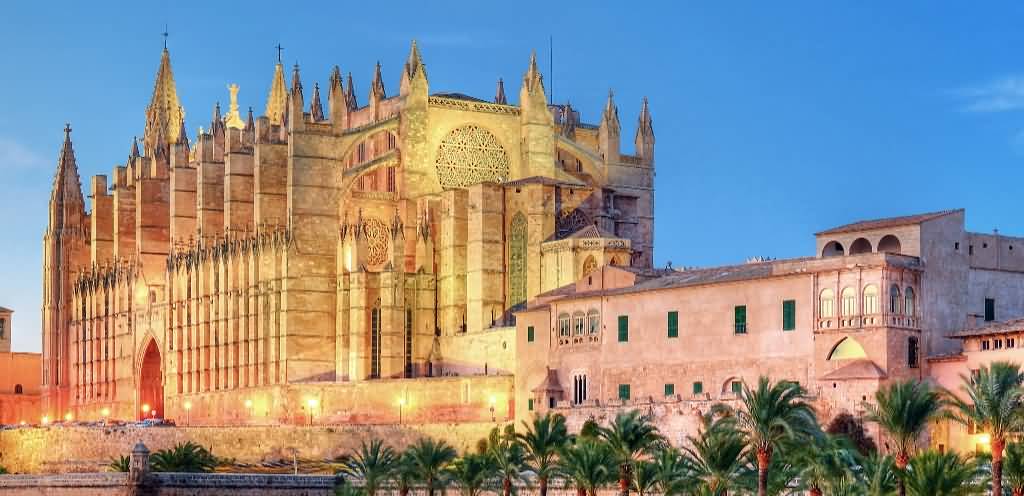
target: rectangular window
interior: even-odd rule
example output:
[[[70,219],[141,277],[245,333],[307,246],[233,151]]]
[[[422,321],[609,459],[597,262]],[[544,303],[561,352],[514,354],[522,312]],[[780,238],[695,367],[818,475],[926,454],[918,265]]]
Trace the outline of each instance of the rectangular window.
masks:
[[[406,309],[405,316],[405,359],[404,361],[405,377],[410,378],[414,376],[413,359],[413,329],[414,325],[413,318],[413,309]]]
[[[5,323],[6,325],[5,319],[0,319],[0,339],[3,339],[5,335]]]
[[[746,308],[745,304],[740,306],[735,306],[734,311],[734,330],[735,334],[746,334],[747,330],[747,319]]]
[[[692,390],[694,395],[702,394],[703,392],[703,386],[702,382],[698,381],[692,383]]]
[[[995,339],[993,343],[994,350],[995,349],[1001,349],[1003,346],[1003,341],[1000,339]]]
[[[919,342],[917,337],[909,337],[908,340],[907,363],[909,368],[918,368],[919,364]]]
[[[528,411],[533,411],[534,409],[534,399],[530,398],[529,400],[528,398],[528,405],[527,403],[528,409]]]
[[[982,340],[981,343],[981,350],[989,350],[990,348],[990,344],[989,340]]]
[[[741,393],[742,391],[742,382],[738,381],[732,381],[730,385],[732,394],[737,394],[737,395]]]
[[[991,298],[985,298],[985,308],[984,319],[986,322],[995,321],[995,299]]]
[[[678,311],[670,311],[667,315],[667,334],[668,338],[678,338]]]
[[[1006,341],[1006,348],[1014,348],[1015,346],[1015,339],[1013,338],[1007,338]]]
[[[784,300],[782,307],[783,322],[782,327],[783,331],[790,331],[795,330],[796,324],[796,300]]]
[[[622,315],[618,317],[618,342],[628,342],[628,337],[629,332],[628,325],[628,316]]]
[[[630,393],[631,393],[629,384],[620,384],[618,387],[618,398],[625,401],[630,399]]]
[[[674,395],[675,393],[674,388],[674,384],[669,383],[664,385],[664,396],[669,397]]]
[[[527,341],[530,342],[534,342],[535,336],[535,331],[533,326],[528,326],[527,331]]]

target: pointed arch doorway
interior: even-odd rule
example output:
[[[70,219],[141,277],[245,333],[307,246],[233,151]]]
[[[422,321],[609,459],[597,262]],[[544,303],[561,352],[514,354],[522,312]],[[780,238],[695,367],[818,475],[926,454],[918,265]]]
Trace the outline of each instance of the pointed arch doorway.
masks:
[[[164,410],[161,355],[155,340],[150,339],[144,350],[140,364],[139,371],[138,407],[137,415],[139,419],[164,417]]]

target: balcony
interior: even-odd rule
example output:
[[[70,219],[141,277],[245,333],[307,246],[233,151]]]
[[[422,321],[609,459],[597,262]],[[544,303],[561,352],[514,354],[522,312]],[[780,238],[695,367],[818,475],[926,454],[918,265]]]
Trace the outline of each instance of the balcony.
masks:
[[[880,313],[866,315],[848,316],[818,317],[816,330],[854,329],[868,327],[891,327],[913,329],[919,329],[920,321],[919,317],[900,314]]]

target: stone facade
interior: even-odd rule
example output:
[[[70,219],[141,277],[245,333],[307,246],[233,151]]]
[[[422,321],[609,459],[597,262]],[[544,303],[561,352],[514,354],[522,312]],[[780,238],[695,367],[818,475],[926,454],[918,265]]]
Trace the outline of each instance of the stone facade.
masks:
[[[41,398],[40,381],[40,371],[41,357],[39,353],[11,352],[11,343],[13,331],[13,311],[0,306],[0,424],[34,423],[39,419]]]
[[[859,415],[878,387],[894,380],[926,378],[940,372],[927,358],[960,349],[960,343],[948,336],[980,316],[1000,321],[1024,316],[1024,244],[1020,238],[972,233],[964,230],[964,211],[953,211],[860,222],[817,233],[816,256],[786,260],[753,260],[741,265],[711,268],[650,270],[606,265],[574,283],[538,295],[517,317],[515,388],[518,419],[551,410],[566,414],[572,423],[605,418],[626,408],[704,412],[707,401],[731,401],[741,385],[754,383],[760,375],[798,382],[808,390],[824,423],[843,411]],[[676,440],[697,424],[668,416],[662,422]]]
[[[647,101],[641,105],[635,155],[621,154],[619,113],[610,93],[598,125],[585,124],[572,106],[549,105],[535,56],[523,77],[518,105],[509,104],[501,81],[493,102],[454,93],[430,94],[425,66],[414,42],[402,71],[398,94],[387,96],[379,65],[364,106],[337,67],[329,76],[323,106],[319,85],[304,86],[296,65],[286,86],[284,66],[275,66],[263,117],[241,116],[234,84],[226,113],[217,105],[208,129],[189,140],[167,49],[162,54],[141,144],[133,142],[127,162],[89,181],[87,211],[68,125],[58,163],[44,243],[43,360],[43,416],[81,419],[163,417],[213,423],[239,422],[236,407],[250,400],[267,405],[266,418],[287,421],[310,388],[331,391],[322,403],[343,403],[362,382],[386,381],[391,390],[432,391],[431,376],[512,372],[515,342],[505,332],[525,302],[607,264],[649,269],[653,255],[654,134]],[[338,405],[351,419],[376,418],[369,402]],[[437,405],[439,416],[461,408],[456,394],[451,405]]]

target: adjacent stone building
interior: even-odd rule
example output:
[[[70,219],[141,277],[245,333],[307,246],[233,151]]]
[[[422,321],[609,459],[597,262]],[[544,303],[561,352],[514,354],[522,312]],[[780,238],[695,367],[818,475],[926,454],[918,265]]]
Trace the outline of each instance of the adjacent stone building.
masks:
[[[41,357],[39,353],[11,352],[11,345],[13,334],[13,310],[0,306],[0,425],[33,422],[39,420],[40,404],[40,369]]]
[[[287,86],[283,64],[274,67],[263,115],[241,114],[234,84],[226,112],[214,104],[209,126],[190,139],[167,49],[163,50],[141,142],[135,139],[125,162],[89,180],[82,192],[69,125],[65,128],[44,239],[43,364],[43,415],[83,419],[161,417],[196,423],[261,423],[314,421],[385,422],[397,413],[451,421],[513,416],[514,311],[536,296],[575,281],[605,265],[649,270],[653,256],[654,133],[646,99],[640,106],[634,156],[620,152],[621,128],[617,107],[610,93],[597,125],[585,123],[575,107],[549,104],[534,56],[521,80],[518,103],[510,104],[501,79],[490,102],[458,93],[430,93],[426,67],[414,42],[395,95],[388,96],[379,64],[364,101],[336,66],[323,87],[303,82],[297,65]]]

